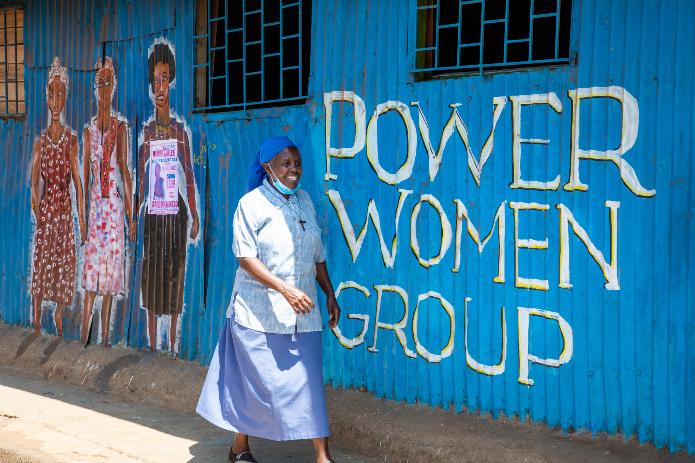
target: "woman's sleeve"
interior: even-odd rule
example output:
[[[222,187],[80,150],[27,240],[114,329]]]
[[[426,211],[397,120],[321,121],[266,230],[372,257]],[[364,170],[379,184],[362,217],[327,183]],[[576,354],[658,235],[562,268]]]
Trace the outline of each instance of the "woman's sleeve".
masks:
[[[233,223],[233,252],[236,257],[258,257],[258,239],[253,219],[244,206],[244,202],[240,201],[234,216]]]
[[[305,193],[305,201],[309,210],[313,217],[314,221],[317,225],[318,232],[318,236],[314,257],[314,263],[320,263],[325,262],[326,258],[326,254],[324,246],[321,237],[321,229],[318,223],[315,208],[311,199],[309,195]]]
[[[319,233],[319,237],[316,252],[315,259],[315,263],[321,263],[325,262],[326,259],[324,246],[321,239]]]

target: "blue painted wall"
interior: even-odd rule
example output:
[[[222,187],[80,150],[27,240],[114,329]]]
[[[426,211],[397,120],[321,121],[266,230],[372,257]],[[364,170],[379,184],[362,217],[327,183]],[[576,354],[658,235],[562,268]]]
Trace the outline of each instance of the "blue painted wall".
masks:
[[[311,70],[308,101],[301,106],[207,115],[191,113],[194,2],[102,1],[26,1],[27,120],[0,122],[3,202],[0,211],[0,316],[5,322],[29,326],[28,285],[33,230],[29,202],[30,142],[47,120],[44,89],[51,56],[62,56],[72,81],[67,107],[67,123],[78,131],[97,109],[92,96],[93,64],[103,45],[117,63],[119,86],[116,108],[128,118],[135,133],[153,110],[147,94],[146,50],[156,37],[165,36],[175,44],[178,74],[171,105],[191,125],[197,182],[203,205],[204,240],[190,250],[179,356],[209,362],[231,292],[236,264],[231,254],[231,221],[236,203],[244,191],[247,165],[266,135],[289,133],[301,147],[306,162],[304,184],[316,201],[334,285],[353,281],[369,294],[345,288],[339,297],[344,316],[340,323],[343,342],[327,329],[324,338],[326,380],[336,386],[364,388],[386,398],[530,419],[571,430],[617,433],[671,449],[695,452],[695,349],[693,345],[695,242],[693,171],[695,4],[687,0],[573,1],[572,50],[577,56],[573,65],[484,75],[459,76],[421,82],[414,80],[415,0],[313,2]],[[353,158],[330,158],[330,172],[338,178],[326,181],[326,92],[351,91],[364,102],[364,122],[379,131]],[[444,149],[440,169],[432,180],[416,100],[426,120],[435,151],[455,102],[476,163],[493,125],[493,98],[506,97],[493,134],[494,145],[476,183],[465,147],[456,130]],[[522,105],[518,128],[520,139],[549,139],[548,145],[521,143],[521,179],[548,182],[560,177],[557,189],[514,188],[514,99],[517,95],[541,94],[555,105]],[[634,145],[622,155],[648,193],[629,189],[629,174],[610,161],[580,159],[576,165],[586,192],[569,188],[573,147],[605,153],[634,138]],[[147,346],[145,316],[135,297],[121,301],[113,328],[116,339],[138,349]],[[333,102],[330,123],[330,148],[351,147],[356,139],[354,105]],[[457,228],[457,199],[482,238],[488,235],[499,207],[504,218],[504,281],[499,281],[500,249],[497,228],[480,254],[462,220]],[[349,248],[350,226],[358,236],[365,222],[369,200],[375,200],[386,250],[398,249],[392,266],[386,266],[373,221],[369,220],[360,252],[353,258]],[[431,203],[422,203],[415,227],[411,228],[415,208],[424,194],[436,199],[451,227],[451,242],[439,261],[427,267],[416,259],[415,235],[423,262],[437,255],[447,235]],[[380,180],[367,152],[392,174],[407,160],[409,120],[413,170],[395,185]],[[560,213],[570,214],[615,273],[607,276],[570,223],[565,234]],[[503,340],[501,313],[503,306],[506,335],[504,366],[483,374],[475,364],[501,364]],[[392,110],[374,118],[377,104],[402,101],[404,117]],[[388,326],[402,320],[406,303],[396,289],[408,296],[402,342]],[[348,220],[341,222],[328,194],[340,194]],[[80,301],[77,297],[67,337],[77,338]],[[547,290],[523,288],[516,275],[547,283]],[[433,291],[451,306],[451,317],[434,297],[417,300]],[[399,189],[413,191],[404,198],[396,232]],[[455,261],[457,229],[461,229],[459,266]],[[577,89],[591,89],[579,103],[577,116]],[[51,333],[53,323],[45,313],[43,327]],[[611,88],[622,101],[600,95]],[[133,281],[138,281],[138,264],[133,265]],[[528,331],[522,322],[529,313]]]

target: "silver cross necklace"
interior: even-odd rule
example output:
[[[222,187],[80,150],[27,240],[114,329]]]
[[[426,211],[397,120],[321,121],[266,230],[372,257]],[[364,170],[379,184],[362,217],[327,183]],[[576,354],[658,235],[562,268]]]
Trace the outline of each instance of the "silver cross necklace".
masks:
[[[306,231],[305,227],[306,221],[302,218],[300,213],[297,212],[293,206],[291,201],[292,195],[286,199],[271,185],[270,186],[266,185],[266,187],[270,189],[273,194],[279,199],[284,202],[283,206],[287,205],[293,214],[296,218],[303,231]]]

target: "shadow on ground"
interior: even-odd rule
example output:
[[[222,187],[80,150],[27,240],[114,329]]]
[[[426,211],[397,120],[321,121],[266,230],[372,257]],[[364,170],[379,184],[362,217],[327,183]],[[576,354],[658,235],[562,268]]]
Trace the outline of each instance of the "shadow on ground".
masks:
[[[215,427],[196,415],[161,408],[140,403],[129,402],[116,397],[57,381],[52,381],[9,370],[0,370],[0,385],[46,397],[140,425],[174,436],[195,442],[188,449],[192,456],[187,462],[195,463],[227,462],[228,449],[234,434]],[[304,463],[313,461],[313,449],[310,441],[275,442],[252,438],[251,444],[258,462],[300,462]],[[379,460],[352,455],[340,448],[333,451],[335,459],[347,463],[373,463]],[[0,456],[0,461],[29,463],[33,460],[5,451]],[[124,357],[123,362],[133,361]]]

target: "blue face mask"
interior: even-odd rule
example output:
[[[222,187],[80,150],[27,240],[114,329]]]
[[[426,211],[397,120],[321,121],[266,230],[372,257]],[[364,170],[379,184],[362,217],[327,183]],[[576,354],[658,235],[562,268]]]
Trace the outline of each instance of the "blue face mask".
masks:
[[[297,192],[301,187],[301,183],[299,183],[295,189],[291,189],[284,185],[277,177],[269,166],[272,174],[275,179],[270,179],[273,186],[281,193],[285,195],[291,195]]]

